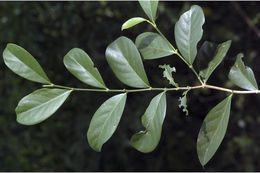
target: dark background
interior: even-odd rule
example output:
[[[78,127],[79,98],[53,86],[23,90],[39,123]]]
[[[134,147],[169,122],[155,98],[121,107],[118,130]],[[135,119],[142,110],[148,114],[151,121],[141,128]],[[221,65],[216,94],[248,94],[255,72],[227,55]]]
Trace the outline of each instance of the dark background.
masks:
[[[102,153],[97,153],[90,148],[87,142],[86,133],[91,117],[100,105],[113,94],[101,93],[74,92],[60,109],[51,117],[38,125],[30,126],[24,126],[17,123],[14,109],[21,98],[35,90],[41,87],[41,85],[22,79],[7,68],[1,59],[0,67],[0,171],[203,171],[199,163],[196,152],[196,140],[202,121],[209,110],[226,97],[226,93],[206,89],[189,92],[188,97],[188,108],[191,115],[187,116],[178,108],[178,99],[182,92],[167,92],[167,112],[159,145],[152,153],[144,154],[137,151],[129,145],[129,140],[134,133],[142,129],[140,118],[152,98],[158,92],[136,93],[129,94],[125,110],[117,130],[110,140],[104,145]],[[56,84],[77,87],[90,87],[83,84],[70,74],[63,65],[63,57],[71,48],[78,47],[84,49],[90,56],[99,70],[106,84],[111,88],[125,88],[114,75],[105,60],[104,53],[107,45],[123,34],[134,41],[138,34],[148,31],[153,31],[152,27],[145,23],[125,31],[121,31],[121,25],[129,18],[138,16],[146,17],[141,8],[137,2],[0,2],[0,53],[4,50],[7,43],[16,43],[30,52],[40,63],[52,81]],[[229,88],[237,88],[227,79],[228,72],[234,61],[237,54],[243,51],[245,64],[252,68],[258,81],[260,81],[260,39],[257,34],[246,22],[232,2],[160,2],[158,8],[157,25],[175,46],[173,28],[180,15],[189,8],[191,4],[197,4],[203,7],[206,19],[203,38],[198,47],[206,40],[218,43],[231,39],[232,45],[225,59],[212,75],[208,83]],[[211,161],[205,167],[205,171],[260,171],[260,115],[259,111],[260,97],[255,95],[235,95],[233,99],[230,120],[226,135],[219,149]],[[162,77],[162,70],[158,69],[158,65],[166,63],[176,67],[177,71],[175,78],[178,83],[184,86],[198,84],[194,75],[177,56],[170,56],[165,58],[143,62],[151,85],[155,87],[162,87],[167,86],[167,82]],[[238,4],[255,26],[260,28],[260,2],[238,2]]]

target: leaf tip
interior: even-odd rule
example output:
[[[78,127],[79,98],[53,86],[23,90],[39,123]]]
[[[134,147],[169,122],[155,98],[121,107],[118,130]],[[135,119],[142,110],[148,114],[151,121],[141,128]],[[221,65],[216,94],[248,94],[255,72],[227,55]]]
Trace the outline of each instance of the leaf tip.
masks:
[[[125,29],[124,24],[121,26],[121,31],[123,31]]]

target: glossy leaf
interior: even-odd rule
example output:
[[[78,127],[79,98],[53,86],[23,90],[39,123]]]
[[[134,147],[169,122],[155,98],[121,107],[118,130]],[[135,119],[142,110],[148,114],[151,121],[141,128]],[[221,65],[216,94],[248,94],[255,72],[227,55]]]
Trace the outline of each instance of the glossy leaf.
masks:
[[[204,24],[205,20],[202,8],[197,5],[193,5],[190,10],[181,15],[180,18],[175,25],[175,31],[174,29],[175,35],[175,40],[178,48],[180,52],[183,56],[186,61],[191,65],[194,61],[197,53],[197,44],[200,40],[202,36],[203,32],[202,25]]]
[[[139,0],[139,3],[146,14],[150,19],[151,20],[154,22],[155,22],[156,15],[158,4],[158,0]]]
[[[162,126],[166,113],[166,95],[164,91],[152,99],[142,118],[142,123],[145,128],[146,128],[145,131],[141,131],[132,136],[131,141],[131,145],[139,151],[145,153],[146,153],[150,152],[154,150],[158,144],[161,136]]]
[[[190,91],[188,90],[187,90],[183,92],[182,97],[179,97],[179,102],[181,103],[177,106],[180,108],[182,108],[182,111],[185,112],[185,113],[187,117],[189,113],[187,107],[187,93]]]
[[[129,86],[139,88],[144,88],[149,87],[149,83],[145,72],[141,57],[136,47],[133,42],[129,39],[125,37],[120,37],[117,39],[108,46],[106,50],[106,58],[110,66],[117,77],[120,81]]]
[[[128,20],[122,25],[121,30],[127,29],[132,27],[136,25],[145,21],[148,21],[146,19],[139,17],[136,17],[132,18]]]
[[[18,104],[18,105],[15,110],[17,115],[17,120],[20,124],[27,125],[33,125],[41,122],[48,118],[63,104],[66,99],[70,94],[72,90],[58,89],[50,89],[44,88],[35,91],[32,93],[24,97]]]
[[[47,76],[40,65],[31,54],[21,47],[15,44],[10,43],[6,45],[8,46],[4,49],[3,56],[3,58],[5,63],[8,67],[10,69],[15,73],[20,76],[28,80],[45,84],[49,84],[51,83]]]
[[[217,51],[216,49],[215,55],[211,61],[209,63],[207,68],[200,71],[199,75],[203,78],[204,82],[206,82],[209,78],[212,73],[223,60],[227,53],[231,45],[231,40],[230,40],[228,41],[227,41],[219,45],[218,46]]]
[[[112,97],[103,103],[95,113],[91,120],[87,135],[88,140],[90,147],[96,151],[100,152],[103,145],[113,134],[115,131],[118,125],[123,112],[127,96],[125,93],[123,94],[119,94],[115,96]]]
[[[136,42],[135,43],[140,52],[144,59],[155,59],[160,58],[174,54],[174,52],[167,42],[162,38],[159,34],[151,32],[146,32],[141,34],[136,38]]]
[[[217,45],[211,42],[207,41],[205,41],[200,48],[197,55],[196,60],[196,68],[200,71],[206,69],[207,69],[209,63],[215,55],[215,53],[217,49]]]
[[[228,76],[231,81],[236,85],[244,89],[249,90],[258,90],[258,86],[253,72],[251,68],[244,65],[243,60],[242,62],[242,57],[245,56],[241,53],[237,55],[237,58],[235,63],[231,69]]]
[[[176,71],[175,67],[170,67],[170,65],[169,65],[163,64],[165,65],[159,65],[159,69],[160,68],[164,69],[163,73],[163,77],[164,77],[170,82],[168,83],[176,87],[180,87],[179,86],[174,80],[172,74],[172,72],[176,72]]]
[[[230,95],[211,110],[207,115],[203,122],[198,136],[197,143],[197,151],[200,162],[203,166],[208,163],[208,162],[213,156],[217,150],[221,143],[225,135],[228,124],[230,112],[232,95]]]
[[[82,49],[76,48],[75,48],[71,50],[65,55],[64,60],[63,60],[66,67],[71,73],[81,81],[89,85],[100,88],[106,88],[106,87],[102,78],[97,68],[94,67],[94,64],[86,52],[85,53]]]

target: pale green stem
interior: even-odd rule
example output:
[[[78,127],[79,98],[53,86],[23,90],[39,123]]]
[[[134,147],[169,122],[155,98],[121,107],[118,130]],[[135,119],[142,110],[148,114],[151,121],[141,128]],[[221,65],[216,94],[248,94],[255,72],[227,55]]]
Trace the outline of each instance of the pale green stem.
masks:
[[[79,91],[98,92],[106,92],[131,93],[136,92],[155,91],[169,91],[188,90],[192,90],[196,89],[205,88],[217,90],[227,92],[233,94],[260,94],[260,90],[247,91],[241,90],[233,90],[221,87],[204,84],[202,85],[195,86],[189,87],[191,86],[172,88],[155,88],[149,87],[151,88],[137,89],[98,89],[80,88],[76,88],[63,86],[59,85],[52,84],[48,85],[43,85],[43,87],[48,88],[55,88],[66,89],[75,91]]]
[[[170,91],[185,90],[192,89],[203,88],[203,86],[195,86],[191,87],[187,86],[188,87],[169,88],[152,88],[152,87],[141,89],[107,89],[98,89],[80,88],[76,88],[59,85],[51,84],[49,85],[44,85],[41,87],[48,88],[55,88],[66,89],[76,91],[81,91],[98,92],[123,92],[127,93],[136,92],[153,91]]]
[[[239,90],[233,90],[221,87],[209,85],[207,84],[205,84],[204,87],[206,88],[218,90],[228,92],[234,94],[260,94],[260,90],[243,91]]]

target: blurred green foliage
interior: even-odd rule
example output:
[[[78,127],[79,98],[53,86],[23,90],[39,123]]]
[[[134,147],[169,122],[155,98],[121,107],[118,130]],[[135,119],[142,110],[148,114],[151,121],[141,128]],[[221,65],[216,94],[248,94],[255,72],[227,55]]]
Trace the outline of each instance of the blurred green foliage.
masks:
[[[196,152],[196,141],[201,123],[208,111],[224,98],[226,93],[210,90],[197,90],[188,93],[188,107],[190,115],[186,116],[178,107],[178,99],[182,92],[176,92],[167,93],[167,113],[163,128],[162,137],[159,145],[154,152],[147,154],[140,153],[130,146],[129,139],[133,134],[141,129],[140,117],[145,110],[153,96],[158,93],[141,93],[129,94],[125,110],[117,131],[109,141],[105,144],[101,153],[97,153],[90,148],[87,142],[86,135],[90,120],[96,109],[107,99],[113,95],[105,93],[73,93],[58,112],[43,123],[33,126],[22,126],[17,123],[14,110],[19,100],[41,86],[20,78],[8,69],[1,59],[0,70],[0,171],[202,171]],[[153,31],[152,27],[145,23],[139,25],[131,29],[121,32],[121,24],[131,17],[145,17],[138,2],[116,2],[100,1],[98,2],[0,2],[0,53],[4,49],[7,43],[16,43],[30,52],[40,63],[52,81],[58,84],[79,87],[86,87],[66,70],[62,61],[63,57],[71,48],[78,47],[84,49],[90,56],[100,71],[106,84],[111,88],[125,88],[114,75],[105,60],[104,53],[107,45],[122,35],[126,36],[134,40],[138,34],[148,31]],[[260,81],[260,39],[241,17],[230,2],[160,2],[158,11],[157,22],[163,33],[174,43],[173,32],[174,24],[182,13],[195,3],[203,7],[207,22],[203,25],[204,31],[203,41],[211,41],[217,43],[232,39],[232,44],[224,63],[217,68],[208,83],[226,87],[234,87],[227,79],[228,72],[235,59],[235,55],[242,51],[245,55],[244,62],[254,70],[257,81]],[[260,136],[258,132],[260,128],[260,113],[259,109],[260,97],[255,95],[235,95],[232,102],[232,110],[227,133],[221,146],[214,157],[205,168],[206,171],[260,171]],[[163,59],[145,61],[144,63],[149,80],[154,87],[167,85],[167,81],[162,78],[162,70],[157,67],[161,64],[168,63],[176,67],[175,80],[180,84],[184,85],[197,83],[196,79],[186,66],[175,56],[170,56]],[[260,28],[259,15],[260,2],[249,2],[239,2],[239,4],[256,26]]]

